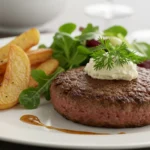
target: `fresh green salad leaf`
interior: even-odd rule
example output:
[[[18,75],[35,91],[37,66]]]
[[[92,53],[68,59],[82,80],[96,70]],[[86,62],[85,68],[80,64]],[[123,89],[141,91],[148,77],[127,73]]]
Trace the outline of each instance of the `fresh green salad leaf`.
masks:
[[[29,89],[24,89],[26,90],[22,91],[19,97],[19,100],[20,104],[24,106],[25,108],[30,109],[34,109],[38,107],[40,103],[40,91],[39,93],[38,89],[34,88],[27,88]]]
[[[100,35],[99,31],[99,27],[97,26],[93,26],[92,24],[88,24],[82,31],[81,35],[77,36],[76,38],[80,40],[78,41],[83,41],[93,39],[99,36]]]
[[[87,55],[88,55],[92,54],[92,50],[91,52],[90,49],[82,45],[80,45],[79,47],[78,45],[78,50],[80,54]]]
[[[61,26],[60,26],[59,30],[60,32],[64,32],[70,34],[76,29],[76,24],[72,23],[67,23],[65,24]]]
[[[72,37],[68,34],[61,32],[57,32],[54,37],[53,43],[52,43],[51,47],[53,50],[53,58],[57,59],[59,62],[61,67],[65,69],[65,70],[80,66],[81,63],[85,61],[86,58],[87,57],[79,53],[78,49],[79,48],[77,47],[81,45],[80,41],[75,38]]]
[[[29,88],[22,91],[19,97],[19,101],[21,105],[22,105],[26,108],[29,109],[33,109],[37,108],[40,103],[40,96],[43,95],[44,95],[47,100],[50,100],[50,95],[49,88],[50,90],[50,85],[53,79],[55,79],[57,75],[64,71],[65,70],[59,67],[53,74],[48,76],[41,70],[33,70],[32,72],[32,76],[38,83],[38,87],[34,88]]]
[[[41,45],[40,44],[38,48],[47,48],[46,45],[42,44]]]
[[[146,56],[149,61],[150,59],[150,44],[143,42],[138,42],[134,41],[132,44],[132,48],[137,52],[138,52],[143,55]]]
[[[109,28],[104,30],[104,35],[107,36],[114,36],[118,37],[118,34],[121,34],[124,38],[127,34],[127,31],[124,27],[120,26],[119,26],[115,25],[117,26],[113,26]]]
[[[88,24],[87,25],[82,31],[82,35],[83,34],[91,32],[99,32],[99,27],[98,26],[94,26],[90,23]]]
[[[91,32],[83,34],[82,34],[76,38],[80,41],[83,42],[87,40],[95,39],[95,38],[100,36],[100,34],[96,32]]]

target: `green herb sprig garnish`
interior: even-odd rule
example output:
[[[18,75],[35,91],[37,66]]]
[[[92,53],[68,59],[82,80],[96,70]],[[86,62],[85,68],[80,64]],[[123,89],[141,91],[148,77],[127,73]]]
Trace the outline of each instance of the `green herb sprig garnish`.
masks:
[[[91,56],[94,60],[95,64],[94,66],[95,70],[99,70],[103,68],[109,69],[109,70],[113,68],[116,64],[116,66],[121,66],[125,64],[126,64],[131,61],[136,64],[137,64],[146,60],[146,57],[135,54],[135,52],[129,50],[127,46],[123,41],[122,44],[114,46],[111,43],[109,39],[103,40],[105,39],[99,39],[99,40],[101,44],[98,50],[94,51]]]

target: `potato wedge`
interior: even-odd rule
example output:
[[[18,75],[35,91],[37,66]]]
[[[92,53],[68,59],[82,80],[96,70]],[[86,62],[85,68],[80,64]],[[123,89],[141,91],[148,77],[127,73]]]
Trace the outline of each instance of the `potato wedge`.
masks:
[[[36,68],[34,69],[42,70],[48,75],[52,74],[57,68],[59,64],[59,62],[55,59],[50,59],[48,60],[43,63],[42,63]],[[29,87],[36,87],[38,84],[30,75]]]
[[[3,47],[0,48],[0,60],[2,60],[6,58],[7,58],[9,51],[11,43],[12,44],[18,45],[20,47],[25,51],[26,51],[33,46],[38,44],[40,37],[39,31],[35,28],[33,28],[23,33],[19,36],[17,37],[9,43]]]
[[[28,58],[29,56],[30,63],[33,68],[37,67],[39,64],[47,60],[51,57],[52,53],[52,50],[50,49],[40,49],[36,50],[27,52]],[[7,60],[9,59],[5,58],[4,60],[0,61],[0,75],[3,75],[5,72],[7,64]]]
[[[35,65],[39,63],[41,63],[47,60],[51,57],[52,53],[52,50],[50,49],[38,49],[40,50],[36,50],[27,52],[27,54],[29,58],[31,65]]]
[[[5,72],[7,64],[8,59],[3,59],[5,60],[1,60],[0,63],[0,75],[3,75]]]
[[[3,76],[0,76],[0,87],[1,85],[1,84],[3,80]]]
[[[9,56],[8,57],[8,61],[7,65],[6,70],[2,84],[0,87],[0,109],[7,109],[12,107],[18,103],[18,98],[21,91],[28,87],[29,80],[30,74],[30,63],[28,58],[25,52],[19,47],[15,45],[11,45],[10,48]]]

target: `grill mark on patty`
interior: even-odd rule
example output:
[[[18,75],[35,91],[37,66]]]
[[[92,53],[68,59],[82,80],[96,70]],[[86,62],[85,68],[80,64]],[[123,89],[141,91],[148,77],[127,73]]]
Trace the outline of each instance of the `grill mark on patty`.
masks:
[[[81,68],[71,70],[60,74],[53,82],[53,84],[63,92],[71,97],[75,100],[80,100],[78,99],[84,100],[84,99],[100,101],[104,105],[108,103],[110,104],[119,103],[135,103],[139,104],[146,103],[150,103],[150,70],[143,68],[139,68],[138,66],[138,71],[139,75],[138,78],[131,81],[119,80],[106,80],[94,79],[89,76],[83,71],[83,67],[79,67]]]

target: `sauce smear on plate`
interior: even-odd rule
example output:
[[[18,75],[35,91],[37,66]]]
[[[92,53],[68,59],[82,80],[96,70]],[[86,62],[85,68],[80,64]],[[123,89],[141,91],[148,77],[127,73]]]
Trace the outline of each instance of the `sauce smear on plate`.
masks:
[[[34,125],[41,126],[45,127],[49,129],[53,129],[59,131],[72,134],[78,134],[93,135],[109,135],[109,133],[101,133],[91,132],[83,131],[71,130],[67,129],[57,128],[52,126],[48,126],[42,123],[38,117],[33,115],[24,115],[19,119],[22,121],[26,123]]]
[[[48,125],[43,124],[37,116],[26,114],[28,115],[24,115],[19,119],[22,121],[29,124],[40,126],[46,127],[46,128],[55,130],[71,134],[76,134],[91,135],[111,135],[108,133],[98,133],[94,132],[82,131],[72,130],[59,128],[51,126],[46,126]],[[121,133],[117,133],[120,134],[125,134],[125,132],[119,132]]]

